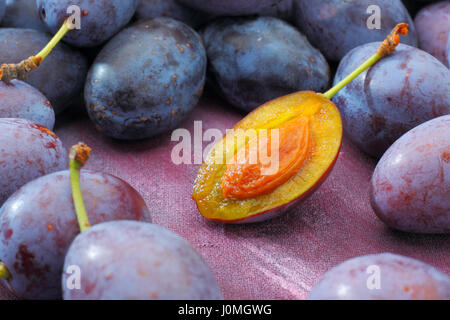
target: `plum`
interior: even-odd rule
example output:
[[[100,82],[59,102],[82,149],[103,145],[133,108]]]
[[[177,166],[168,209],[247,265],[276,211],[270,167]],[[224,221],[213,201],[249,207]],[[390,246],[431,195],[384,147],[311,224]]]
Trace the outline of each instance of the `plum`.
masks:
[[[30,120],[38,124],[46,127],[52,130],[55,122],[55,114],[50,103],[42,93],[33,87],[19,80],[14,80],[9,84],[0,81],[0,118],[20,118]]]
[[[110,0],[106,1],[78,0],[35,0],[41,19],[52,33],[56,33],[63,23],[66,18],[71,15],[66,12],[70,6],[75,5],[79,7],[81,12],[81,24],[80,29],[73,30],[62,40],[77,47],[90,47],[100,45],[109,39],[122,29],[132,18],[136,10],[139,0]]]
[[[67,108],[75,97],[81,93],[88,68],[86,60],[81,53],[74,50],[63,44],[59,44],[45,60],[43,61],[38,69],[30,73],[29,78],[25,81],[39,90],[48,98],[54,109],[57,115]],[[35,55],[45,47],[51,38],[49,35],[35,30],[14,28],[0,28],[0,59],[1,63],[16,63]]]
[[[77,220],[72,197],[69,171],[61,171],[37,179],[27,184],[17,191],[3,206],[0,210],[0,259],[7,267],[12,277],[11,284],[13,291],[20,297],[28,299],[61,299],[61,279],[65,255],[70,245],[80,231]],[[81,175],[81,181],[83,196],[91,223],[95,224],[113,220],[129,220],[150,221],[150,214],[144,201],[137,191],[124,181],[109,174],[82,170]]]
[[[279,0],[249,0],[245,1],[239,0],[229,0],[225,1],[221,0],[176,0],[179,2],[195,9],[217,15],[226,16],[238,16],[245,15],[256,14],[264,10],[268,10],[270,7],[275,6],[281,1]]]
[[[294,10],[294,6],[295,0],[280,0],[275,4],[269,7],[263,8],[257,13],[261,16],[272,16],[290,22],[294,22],[295,13]]]
[[[219,141],[212,148],[200,170],[194,184],[193,197],[201,214],[207,219],[225,223],[249,223],[258,222],[278,217],[294,206],[298,205],[317,190],[331,172],[338,157],[343,135],[342,124],[339,112],[335,105],[321,94],[309,91],[303,91],[284,96],[269,102],[256,109],[239,122]],[[279,130],[279,157],[268,160],[280,163],[275,178],[269,174],[261,176],[262,183],[256,182],[246,173],[250,172],[253,177],[257,177],[258,166],[248,166],[242,161],[234,161],[238,166],[231,166],[232,162],[221,160],[235,157],[236,150],[245,150],[250,143],[245,144],[246,136],[252,129],[261,130],[269,128]],[[296,149],[301,151],[294,154],[296,164],[287,169],[281,164],[290,162],[284,160]],[[226,190],[230,185],[245,190],[236,196],[229,197]],[[260,193],[256,184],[268,189]],[[302,159],[299,168],[297,159]],[[240,162],[244,165],[239,167]]]
[[[197,27],[203,24],[212,18],[212,16],[203,12],[198,11],[186,6],[179,3],[175,0],[141,0],[136,11],[136,18],[140,20],[144,19],[148,19],[160,17],[169,17],[174,19],[179,20],[193,27]]]
[[[81,290],[70,290],[66,284],[70,275],[64,273],[62,283],[64,299],[69,300],[206,300],[215,300],[222,299],[222,295],[213,274],[200,256],[185,239],[174,233],[157,225],[127,221],[115,221],[96,225],[76,237],[69,249],[65,260],[64,271],[70,266],[77,265],[81,270]]]
[[[446,51],[445,52],[445,56],[447,61],[450,61],[450,32],[448,36]]]
[[[450,300],[450,277],[432,266],[412,258],[390,253],[383,253],[357,257],[344,262],[325,273],[320,282],[314,286],[308,297],[309,300],[423,300]],[[377,286],[376,276],[379,276],[379,286]]]
[[[429,121],[413,129],[404,135],[391,146],[381,159],[376,168],[371,181],[371,201],[373,209],[380,219],[390,227],[403,231],[421,233],[450,233],[450,199],[449,195],[450,185],[450,114]]]
[[[13,28],[19,28],[34,29],[43,32],[48,32],[45,26],[40,19],[39,15],[36,8],[36,0],[6,0],[6,5],[5,16],[2,22],[2,27]]]
[[[349,1],[335,0],[298,0],[295,2],[296,10],[296,24],[312,43],[316,47],[324,54],[327,59],[338,61],[347,53],[352,49],[363,44],[376,41],[382,41],[387,33],[398,23],[405,22],[410,25],[410,32],[409,36],[405,38],[405,43],[413,46],[417,46],[417,37],[413,22],[408,12],[400,0],[353,0]],[[367,22],[371,14],[366,12],[371,5],[377,5],[381,10],[381,29],[368,29]]]
[[[338,156],[342,142],[343,130],[340,112],[331,100],[335,95],[359,75],[395,50],[399,43],[400,35],[408,35],[408,27],[406,23],[399,23],[381,44],[373,50],[375,54],[349,73],[347,77],[325,93],[318,93],[311,91],[299,91],[267,102],[251,112],[226,133],[222,139],[216,140],[201,166],[194,184],[193,197],[199,211],[206,219],[227,223],[241,223],[258,222],[279,216],[294,206],[299,204],[317,190],[332,170]]]
[[[0,0],[0,22],[2,22],[2,20],[5,14],[6,4],[5,0]]]
[[[428,6],[420,10],[415,19],[415,24],[418,35],[420,48],[434,56],[448,67],[450,67],[450,62],[447,58],[446,51],[450,35],[450,1],[443,1]]]
[[[4,203],[8,198],[12,194],[26,183],[39,177],[66,168],[67,164],[66,157],[66,152],[57,136],[47,128],[25,119],[16,119],[0,118],[0,205]]]
[[[406,45],[400,44],[395,53],[379,62],[378,64],[366,71],[336,95],[333,100],[341,111],[344,124],[344,129],[349,138],[368,154],[379,158],[392,143],[409,130],[426,121],[450,113],[450,70],[435,58],[422,50]],[[337,83],[363,61],[370,57],[379,44],[374,42],[357,47],[346,55],[339,65],[334,82]]]
[[[250,18],[224,18],[216,21],[206,27],[203,31],[203,36],[210,65],[209,70],[216,83],[219,90],[229,103],[245,111],[251,111],[263,103],[280,96],[303,90],[310,90],[321,91],[327,88],[329,83],[329,68],[327,62],[320,52],[311,46],[306,38],[294,28],[284,21],[271,17],[254,17]]]
[[[184,23],[170,18],[156,18],[152,20],[143,20],[125,29],[117,35],[105,46],[96,59],[88,75],[85,88],[86,104],[90,117],[98,129],[106,135],[114,138],[127,140],[148,138],[175,128],[197,104],[203,91],[206,75],[206,53],[199,35]]]

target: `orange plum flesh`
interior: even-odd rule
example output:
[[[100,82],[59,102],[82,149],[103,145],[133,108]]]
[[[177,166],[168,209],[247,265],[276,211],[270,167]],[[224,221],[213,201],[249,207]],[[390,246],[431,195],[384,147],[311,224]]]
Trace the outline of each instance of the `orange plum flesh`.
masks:
[[[237,223],[254,222],[268,219],[282,213],[291,205],[311,194],[323,181],[331,170],[338,156],[342,141],[342,121],[337,107],[323,95],[310,91],[294,93],[271,101],[253,111],[237,124],[214,146],[200,169],[194,185],[193,197],[201,214],[207,219],[229,223]],[[249,154],[263,145],[267,145],[268,155],[271,154],[270,138],[261,139],[259,133],[253,138],[246,133],[250,130],[258,132],[266,129],[268,138],[272,129],[278,129],[278,171],[265,175],[261,173],[264,166],[260,161],[253,163],[249,161]]]

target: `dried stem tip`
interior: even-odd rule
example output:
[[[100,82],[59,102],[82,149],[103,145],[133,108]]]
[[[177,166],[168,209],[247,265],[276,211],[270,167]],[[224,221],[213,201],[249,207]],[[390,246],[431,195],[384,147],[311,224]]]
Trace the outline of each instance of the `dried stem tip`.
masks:
[[[24,60],[17,64],[2,64],[0,67],[0,79],[4,82],[9,84],[13,79],[26,80],[30,72],[38,68],[40,64],[41,59],[34,57],[30,57]]]
[[[407,35],[409,31],[408,28],[408,24],[406,23],[400,23],[399,25],[398,23],[387,37],[381,44],[377,52],[379,54],[383,56],[386,56],[392,54],[396,49],[400,41],[400,39],[399,35]]]
[[[71,148],[69,155],[69,159],[72,161],[77,161],[83,167],[88,160],[90,156],[90,153],[92,149],[85,144],[81,142]]]

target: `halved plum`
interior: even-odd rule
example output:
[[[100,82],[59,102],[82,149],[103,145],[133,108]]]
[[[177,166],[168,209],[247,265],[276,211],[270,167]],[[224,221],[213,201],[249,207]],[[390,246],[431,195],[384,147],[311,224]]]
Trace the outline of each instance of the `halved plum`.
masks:
[[[263,221],[277,216],[304,199],[318,188],[330,172],[337,159],[342,142],[343,130],[340,112],[330,99],[338,92],[359,75],[382,58],[392,53],[399,43],[399,34],[406,35],[408,31],[407,24],[403,23],[396,26],[379,48],[376,53],[348,76],[324,94],[308,91],[294,93],[268,102],[253,111],[237,124],[219,141],[215,144],[201,167],[194,185],[193,197],[201,214],[207,219],[227,223],[243,223]]]
[[[273,100],[255,110],[241,121],[219,142],[214,146],[201,168],[195,183],[193,197],[196,202],[200,212],[205,218],[218,221],[234,223],[263,221],[277,216],[312,193],[327,177],[337,159],[342,141],[342,121],[338,110],[332,102],[323,95],[310,91],[296,93]],[[286,123],[297,118],[304,118],[309,120],[307,124],[310,140],[305,159],[286,181],[268,192],[245,198],[233,196],[227,197],[223,187],[224,176],[228,169],[233,163],[231,159],[243,148],[246,141],[241,136],[250,130],[271,129],[282,127]],[[223,155],[223,161],[218,161],[218,151]],[[237,143],[225,143],[234,139]],[[280,152],[280,163],[283,156]],[[282,134],[279,140],[282,144]]]

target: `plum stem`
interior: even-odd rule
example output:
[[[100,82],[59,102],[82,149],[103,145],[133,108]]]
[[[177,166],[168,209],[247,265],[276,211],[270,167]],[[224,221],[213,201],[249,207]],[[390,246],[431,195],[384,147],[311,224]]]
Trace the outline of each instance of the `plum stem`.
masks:
[[[355,70],[337,84],[332,88],[325,93],[323,95],[330,100],[342,89],[346,86],[357,77],[366,70],[375,64],[384,57],[393,53],[399,43],[399,34],[404,35],[408,35],[408,24],[404,23],[401,23],[396,26],[381,44],[377,52],[373,55]]]
[[[0,262],[0,279],[2,279],[7,280],[11,278],[11,275],[6,266],[3,262]]]
[[[85,164],[89,158],[91,150],[88,146],[82,143],[79,143],[71,148],[69,155],[70,165],[69,163],[70,171],[70,177],[72,192],[73,199],[79,225],[81,232],[83,232],[89,228],[90,224],[87,213],[85,207],[82,194],[80,180],[80,173],[81,169]]]
[[[61,27],[59,30],[50,41],[38,54],[34,56],[35,59],[41,62],[44,60],[55,47],[67,33],[71,28],[69,24],[70,23],[65,22]]]
[[[376,53],[373,55],[366,61],[360,66],[341,81],[328,91],[325,93],[323,95],[330,100],[341,90],[351,82],[362,73],[366,70],[372,66],[382,58],[384,57],[378,53]]]
[[[38,68],[44,59],[45,59],[71,28],[70,24],[66,21],[59,30],[45,47],[36,55],[28,58],[16,64],[2,64],[0,67],[0,80],[8,84],[14,79],[25,80],[28,76],[29,73]]]

